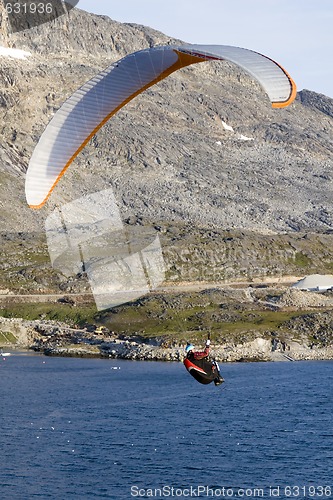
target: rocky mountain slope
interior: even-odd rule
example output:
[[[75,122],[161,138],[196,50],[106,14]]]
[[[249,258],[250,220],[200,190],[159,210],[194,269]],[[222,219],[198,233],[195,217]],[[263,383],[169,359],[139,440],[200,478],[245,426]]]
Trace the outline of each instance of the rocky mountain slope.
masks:
[[[245,74],[228,63],[206,63],[180,71],[147,91],[130,103],[97,134],[63,179],[45,209],[37,213],[26,208],[24,194],[24,174],[33,149],[44,128],[58,107],[74,90],[97,72],[128,53],[151,45],[173,43],[168,37],[147,27],[117,23],[107,18],[73,10],[70,15],[29,31],[4,37],[4,24],[2,44],[31,53],[23,59],[0,55],[0,113],[1,117],[0,178],[0,214],[2,231],[10,232],[22,231],[22,219],[27,230],[43,231],[43,219],[55,205],[110,186],[114,188],[123,218],[140,217],[147,223],[169,222],[184,223],[197,227],[244,228],[257,231],[324,230],[332,226],[333,154],[333,104],[332,99],[303,89],[294,104],[286,110],[273,110],[261,89]]]
[[[45,243],[44,220],[54,207],[89,193],[113,187],[124,223],[136,226],[152,226],[159,231],[168,268],[168,278],[177,280],[217,280],[271,274],[301,274],[310,268],[315,272],[330,272],[333,213],[332,208],[333,174],[333,99],[302,89],[292,107],[274,111],[261,88],[243,72],[228,63],[204,63],[179,71],[136,98],[106,124],[81,153],[57,187],[45,207],[39,211],[30,210],[26,204],[24,192],[25,172],[34,147],[48,122],[65,99],[76,89],[99,71],[129,53],[152,45],[179,43],[148,27],[120,23],[75,9],[66,17],[22,33],[8,34],[5,19],[1,11],[0,58],[0,218],[2,241],[2,266],[0,287],[36,291],[56,290],[60,283],[66,291],[76,290],[77,282],[69,285],[52,273]]]

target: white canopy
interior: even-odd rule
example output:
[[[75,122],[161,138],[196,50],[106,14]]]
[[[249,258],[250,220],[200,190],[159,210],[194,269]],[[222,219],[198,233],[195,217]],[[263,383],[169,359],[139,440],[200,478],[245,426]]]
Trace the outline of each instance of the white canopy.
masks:
[[[136,96],[175,71],[192,64],[213,60],[226,60],[242,68],[258,81],[266,92],[274,108],[286,107],[296,98],[296,86],[286,71],[277,63],[265,56],[247,49],[229,46],[189,45],[171,46],[154,47],[130,54],[107,68],[77,90],[62,106],[54,116],[42,135],[31,157],[26,177],[26,196],[28,204],[33,208],[40,208],[46,201],[55,186],[70,165],[97,131],[120,109]]]

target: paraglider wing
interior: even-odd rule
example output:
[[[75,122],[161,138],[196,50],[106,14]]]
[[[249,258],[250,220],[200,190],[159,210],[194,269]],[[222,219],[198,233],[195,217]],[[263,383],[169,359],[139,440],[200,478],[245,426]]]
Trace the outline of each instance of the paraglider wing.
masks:
[[[296,97],[296,87],[290,77],[277,63],[262,55],[246,49],[226,46],[174,45],[149,48],[129,55],[110,66],[85,84],[72,95],[56,113],[42,135],[31,157],[26,177],[26,198],[30,208],[40,208],[46,201],[62,175],[93,136],[114,114],[136,96],[175,71],[188,65],[209,60],[227,60],[241,67],[259,81],[271,100],[273,107],[281,107],[289,105]]]

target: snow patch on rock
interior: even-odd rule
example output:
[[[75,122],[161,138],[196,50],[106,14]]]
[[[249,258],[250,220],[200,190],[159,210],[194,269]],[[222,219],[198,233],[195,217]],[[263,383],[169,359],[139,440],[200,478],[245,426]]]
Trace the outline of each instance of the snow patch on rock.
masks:
[[[254,139],[255,138],[250,138],[246,136],[242,135],[244,134],[235,133],[235,131],[232,126],[228,125],[225,121],[221,120],[222,125],[225,130],[233,133],[236,134],[236,139],[244,141],[253,141]]]
[[[245,141],[253,141],[254,139],[255,138],[250,138],[245,136],[241,134],[238,134],[237,137],[237,139]]]
[[[229,125],[225,122],[222,120],[221,120],[223,128],[228,131],[234,132],[234,131],[233,127]]]
[[[31,56],[31,53],[23,50],[12,48],[11,48],[0,46],[0,57],[6,57],[16,59],[26,60],[27,58]]]

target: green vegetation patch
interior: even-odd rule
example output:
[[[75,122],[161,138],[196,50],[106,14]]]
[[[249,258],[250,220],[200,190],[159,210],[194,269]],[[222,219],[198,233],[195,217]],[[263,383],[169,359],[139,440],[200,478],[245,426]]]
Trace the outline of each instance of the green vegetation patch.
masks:
[[[310,268],[313,264],[312,260],[306,255],[302,252],[296,252],[293,261],[293,263],[296,267],[301,268]]]
[[[238,340],[246,337],[250,340],[259,334],[279,330],[288,321],[302,314],[289,311],[274,311],[265,309],[253,304],[240,304],[236,300],[231,303],[229,299],[224,303],[207,300],[207,295],[201,292],[167,297],[160,296],[143,300],[140,304],[123,306],[99,314],[99,320],[110,330],[130,336],[138,335],[146,338],[163,337],[181,341],[189,339],[195,341],[205,339],[209,330],[213,340],[223,341]],[[209,298],[221,298],[221,295],[212,293]]]
[[[312,336],[314,343],[323,336],[317,332],[313,335],[312,317],[307,310],[286,310],[274,308],[274,300],[268,308],[267,299],[272,300],[280,295],[278,289],[252,289],[251,301],[243,289],[207,289],[199,292],[165,293],[147,295],[139,300],[104,311],[98,312],[94,304],[43,303],[25,304],[13,304],[0,310],[0,315],[9,318],[17,317],[29,320],[52,320],[61,322],[73,327],[92,327],[87,330],[93,332],[99,325],[121,337],[161,338],[168,343],[182,343],[189,340],[201,345],[210,331],[212,340],[221,343],[242,343],[251,341],[258,336],[268,338],[275,336],[282,338],[302,338],[301,332],[307,332],[305,336]],[[326,330],[333,323],[329,314],[325,320]],[[325,334],[325,342],[330,342]]]
[[[10,332],[0,332],[0,346],[4,346],[10,344],[15,344],[17,341],[16,337]]]
[[[35,303],[31,304],[25,303],[23,304],[16,304],[0,309],[0,315],[6,318],[21,318],[27,320],[41,320],[39,319],[58,321],[66,323],[72,326],[76,325],[81,326],[87,323],[95,323],[96,308],[95,305],[78,307],[65,304],[60,304],[56,303],[52,304],[46,303]]]
[[[333,268],[333,233],[311,233],[261,234],[248,231],[201,228],[197,228],[183,224],[168,224],[154,221],[153,225],[146,221],[144,228],[159,227],[163,254],[166,265],[166,280],[173,282],[215,282],[244,280],[248,281],[267,277],[294,276],[318,273],[331,273]],[[46,293],[64,291],[73,293],[85,290],[88,285],[87,279],[79,275],[69,279],[52,268],[47,249],[45,234],[36,234],[15,233],[0,235],[2,240],[2,263],[0,271],[0,287],[20,293]]]

